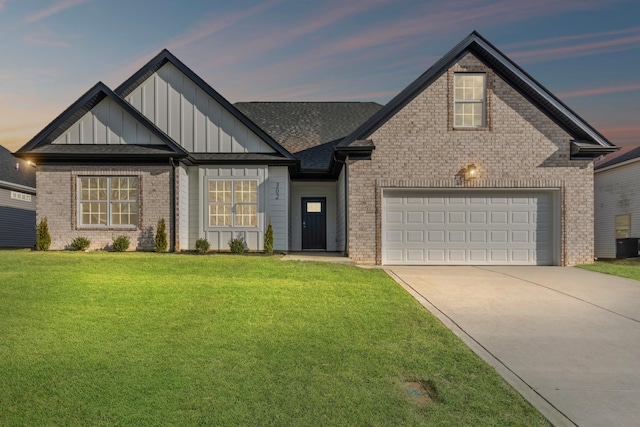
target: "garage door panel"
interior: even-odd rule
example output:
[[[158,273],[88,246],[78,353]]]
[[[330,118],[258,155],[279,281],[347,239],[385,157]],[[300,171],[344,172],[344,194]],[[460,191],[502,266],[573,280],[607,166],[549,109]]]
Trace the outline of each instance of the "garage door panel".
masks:
[[[446,216],[444,211],[429,211],[427,214],[427,223],[430,224],[444,224],[445,222],[445,218]]]
[[[410,211],[412,212],[407,212],[406,217],[406,223],[409,224],[423,224],[424,222],[425,212],[421,211],[420,212],[416,212]]]
[[[388,264],[552,264],[554,260],[554,234],[553,229],[554,208],[552,191],[523,190],[519,191],[506,191],[495,194],[488,190],[465,190],[449,194],[443,191],[386,190],[383,196],[383,263]]]
[[[448,242],[455,243],[465,243],[466,241],[466,231],[464,230],[451,230],[447,232],[448,236]]]
[[[448,214],[448,223],[451,224],[465,224],[466,222],[466,212],[464,211],[450,211]]]

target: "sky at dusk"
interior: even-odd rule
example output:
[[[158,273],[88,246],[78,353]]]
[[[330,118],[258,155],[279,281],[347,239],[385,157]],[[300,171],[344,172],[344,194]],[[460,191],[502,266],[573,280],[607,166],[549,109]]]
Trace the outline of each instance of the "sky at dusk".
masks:
[[[474,29],[480,33],[616,145],[640,144],[640,1],[636,0],[321,0],[220,0],[216,1],[60,0],[0,0],[0,144],[15,152],[99,80],[114,89],[163,48],[167,48],[229,101],[374,101],[385,104]]]

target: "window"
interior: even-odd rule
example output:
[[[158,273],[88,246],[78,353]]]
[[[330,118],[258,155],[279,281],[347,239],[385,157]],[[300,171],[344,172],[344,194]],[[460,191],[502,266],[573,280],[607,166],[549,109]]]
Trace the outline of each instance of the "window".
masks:
[[[253,180],[209,180],[209,227],[257,227],[257,181]]]
[[[80,177],[79,182],[79,226],[136,226],[138,222],[138,177]]]
[[[625,214],[623,215],[617,215],[615,218],[615,230],[616,238],[627,238],[631,236],[630,229],[631,222],[630,219],[630,214]]]
[[[458,127],[477,128],[485,126],[486,118],[486,75],[483,73],[454,73],[454,127]]]

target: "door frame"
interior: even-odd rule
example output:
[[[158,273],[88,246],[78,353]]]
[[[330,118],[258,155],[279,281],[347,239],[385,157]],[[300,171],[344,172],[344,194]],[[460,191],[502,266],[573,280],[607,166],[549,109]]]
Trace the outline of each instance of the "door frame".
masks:
[[[327,214],[326,210],[327,204],[326,197],[301,197],[301,249],[304,251],[327,251]],[[322,225],[321,230],[318,230],[322,235],[321,239],[318,239],[318,241],[322,240],[322,247],[305,247],[305,234],[307,229],[306,226],[306,217],[307,213],[306,208],[308,202],[317,202],[321,203],[322,211],[321,213],[322,217]]]

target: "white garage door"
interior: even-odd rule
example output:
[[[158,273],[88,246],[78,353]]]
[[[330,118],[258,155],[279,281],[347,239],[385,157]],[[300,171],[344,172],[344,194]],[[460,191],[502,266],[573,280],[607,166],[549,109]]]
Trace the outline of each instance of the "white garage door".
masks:
[[[384,190],[383,195],[382,248],[382,264],[468,264],[472,265],[493,264],[549,265],[555,264],[554,247],[554,191],[510,191],[464,190],[436,191],[414,190]]]

